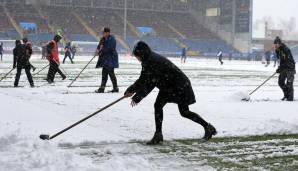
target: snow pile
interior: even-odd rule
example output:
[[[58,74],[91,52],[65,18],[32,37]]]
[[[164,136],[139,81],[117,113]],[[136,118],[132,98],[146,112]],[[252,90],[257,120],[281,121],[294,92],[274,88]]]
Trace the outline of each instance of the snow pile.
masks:
[[[249,100],[250,98],[250,96],[248,92],[246,91],[237,91],[236,93],[232,94],[231,99],[234,101]]]
[[[90,159],[65,151],[58,149],[56,145],[54,145],[49,142],[45,141],[41,141],[37,139],[32,138],[33,140],[28,138],[22,137],[18,131],[5,135],[1,135],[0,140],[0,170],[8,170],[12,171],[25,170],[69,170],[73,171],[86,170],[91,171],[96,170]]]

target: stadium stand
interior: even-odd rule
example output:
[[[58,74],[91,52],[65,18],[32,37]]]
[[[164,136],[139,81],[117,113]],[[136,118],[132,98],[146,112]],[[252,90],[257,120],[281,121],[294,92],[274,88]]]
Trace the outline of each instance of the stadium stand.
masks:
[[[38,26],[36,30],[23,30],[24,34],[32,41],[37,44],[51,40],[53,36],[53,30],[59,30],[71,41],[78,41],[95,42],[97,41],[94,35],[90,34],[90,29],[98,35],[103,27],[107,26],[111,28],[113,34],[122,39],[131,49],[136,40],[144,40],[155,50],[162,53],[173,54],[180,54],[182,46],[187,46],[190,50],[202,53],[217,53],[220,49],[226,52],[236,51],[233,47],[222,40],[216,35],[198,23],[194,17],[188,11],[188,7],[185,2],[173,0],[171,5],[163,0],[156,0],[152,1],[144,0],[134,1],[134,6],[128,3],[127,18],[127,35],[126,40],[123,36],[124,17],[123,1],[119,0],[111,0],[92,1],[95,8],[89,7],[91,1],[85,0],[72,0],[50,1],[55,3],[55,6],[40,5],[41,9],[37,10],[35,6],[27,4],[25,0],[11,0],[0,6],[0,39],[16,39],[21,37],[9,20],[4,11],[5,7],[18,25],[22,22],[34,23]],[[138,31],[137,27],[145,27],[152,28],[154,32],[148,35],[143,35]],[[122,52],[126,51],[122,44],[118,43],[118,49]],[[86,22],[78,19],[77,14]]]

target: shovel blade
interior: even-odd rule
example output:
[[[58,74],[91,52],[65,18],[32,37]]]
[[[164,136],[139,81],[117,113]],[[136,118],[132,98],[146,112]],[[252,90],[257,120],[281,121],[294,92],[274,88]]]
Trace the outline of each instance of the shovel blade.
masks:
[[[46,134],[42,134],[38,137],[40,137],[40,139],[45,140],[50,140],[50,136]]]

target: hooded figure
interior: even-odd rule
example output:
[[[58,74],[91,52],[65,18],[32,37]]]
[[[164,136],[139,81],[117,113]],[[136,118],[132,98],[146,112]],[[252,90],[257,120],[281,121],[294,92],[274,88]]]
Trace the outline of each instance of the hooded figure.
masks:
[[[135,106],[137,104],[151,92],[155,87],[159,89],[156,101],[154,105],[155,113],[155,117],[156,131],[152,139],[147,144],[157,144],[163,141],[162,131],[163,111],[163,107],[168,103],[174,103],[178,104],[179,111],[182,116],[191,120],[203,126],[205,130],[205,135],[203,139],[208,140],[214,135],[216,134],[216,130],[212,125],[208,123],[197,114],[193,112],[189,111],[189,105],[193,104],[196,102],[194,93],[192,88],[191,83],[187,76],[175,65],[171,61],[164,57],[152,51],[148,45],[144,42],[140,41],[135,46],[133,51],[133,55],[141,62],[142,68],[141,74],[138,80],[125,91],[125,96],[128,97],[134,96],[132,98],[132,106]]]
[[[17,68],[17,72],[15,78],[14,86],[17,87],[18,87],[19,80],[21,75],[22,69],[24,69],[31,87],[34,87],[34,84],[31,73],[30,74],[31,65],[30,67],[29,59],[26,53],[27,52],[26,45],[23,44],[22,45],[20,40],[16,40],[15,45],[16,45],[14,49],[13,50],[13,57],[14,55],[13,62],[13,68]]]
[[[294,99],[294,87],[293,85],[296,72],[295,67],[295,61],[292,55],[291,51],[282,41],[279,37],[276,37],[275,41],[274,39],[274,45],[276,52],[277,58],[279,59],[280,63],[280,65],[276,71],[278,73],[280,73],[278,83],[281,89],[283,90],[284,96],[282,99],[282,100],[293,101]]]

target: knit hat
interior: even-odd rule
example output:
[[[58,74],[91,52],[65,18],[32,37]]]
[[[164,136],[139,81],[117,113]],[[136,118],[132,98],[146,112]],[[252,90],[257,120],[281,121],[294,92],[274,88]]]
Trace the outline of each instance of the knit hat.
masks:
[[[282,42],[282,40],[277,36],[274,41],[274,44],[281,44]]]
[[[110,32],[110,28],[108,27],[104,27],[102,31],[103,32]]]

